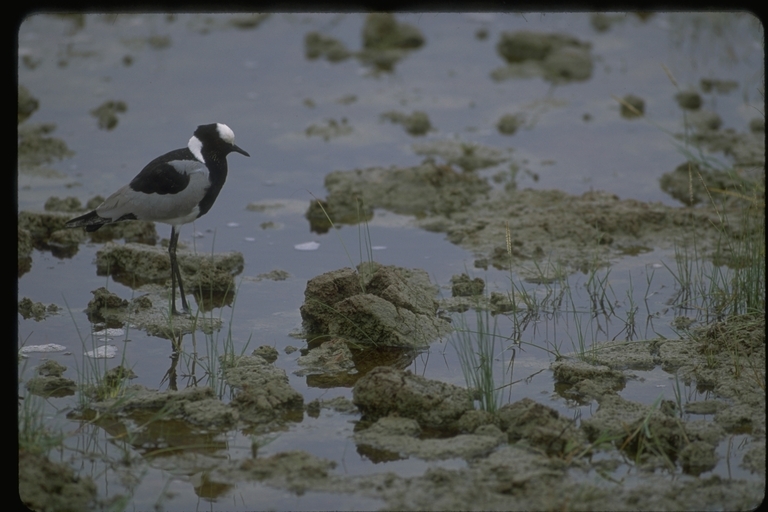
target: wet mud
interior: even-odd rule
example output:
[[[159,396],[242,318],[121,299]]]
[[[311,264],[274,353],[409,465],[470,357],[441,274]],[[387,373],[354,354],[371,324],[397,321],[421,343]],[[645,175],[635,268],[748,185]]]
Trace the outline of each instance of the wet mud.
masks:
[[[704,404],[717,406],[700,414],[715,413],[715,422],[696,419],[684,421],[676,403],[667,402],[656,408],[627,400],[617,394],[633,376],[632,368],[679,365],[678,349],[686,348],[686,369],[678,366],[684,376],[694,376],[712,355],[714,338],[728,336],[738,339],[756,360],[764,361],[764,334],[762,325],[740,324],[738,319],[710,327],[703,338],[627,344],[609,343],[595,347],[593,363],[569,357],[554,365],[557,392],[572,398],[579,395],[599,404],[593,416],[580,422],[561,416],[557,411],[528,398],[504,406],[494,413],[474,409],[467,390],[384,366],[372,370],[355,384],[353,403],[362,416],[353,436],[359,452],[374,461],[389,461],[412,457],[424,460],[464,459],[468,465],[462,469],[430,468],[420,477],[404,478],[391,473],[361,476],[343,476],[334,471],[335,464],[303,452],[284,452],[268,457],[221,465],[209,475],[216,482],[257,480],[293,492],[324,491],[381,499],[387,508],[414,510],[425,508],[519,510],[566,507],[632,510],[639,508],[671,509],[719,508],[750,509],[761,501],[765,492],[762,483],[723,479],[719,477],[697,478],[720,460],[714,448],[729,433],[742,432],[746,425],[758,437],[765,432],[765,396],[758,382],[737,378],[726,363],[712,383],[725,400],[691,403],[689,412]],[[595,472],[609,475],[629,457],[636,460],[643,474],[633,486],[625,486],[618,480],[592,478]],[[751,470],[764,473],[765,444],[756,442],[742,463]],[[660,476],[659,470],[667,470],[679,464],[684,474],[675,479]],[[343,400],[341,411],[352,413],[349,402]],[[745,414],[744,403],[751,405]]]
[[[19,485],[18,490],[21,501],[31,510],[48,510],[75,511],[88,510],[96,504],[97,488],[91,477],[79,477],[69,465],[52,461],[43,456],[21,451],[19,455]]]
[[[502,32],[496,47],[498,54],[507,62],[507,66],[492,70],[491,77],[498,81],[514,78],[527,78],[540,77],[550,82],[559,84],[575,81],[585,81],[591,77],[594,63],[591,53],[591,44],[565,34],[547,34],[525,31],[513,32]]]
[[[372,168],[348,171],[335,171],[327,176],[325,184],[329,192],[320,209],[314,201],[306,213],[314,230],[321,232],[330,225],[322,216],[326,213],[335,224],[354,224],[369,216],[376,207],[397,213],[415,216],[413,223],[429,231],[445,233],[448,240],[473,252],[476,258],[475,266],[482,268],[512,269],[529,278],[554,277],[554,274],[541,276],[541,270],[566,272],[585,271],[596,263],[603,265],[633,252],[636,247],[672,248],[674,244],[692,243],[694,230],[705,252],[715,252],[720,216],[710,208],[678,208],[658,203],[646,203],[598,191],[589,192],[576,196],[555,190],[520,190],[515,187],[493,187],[487,180],[471,172],[458,171],[449,165],[426,163],[420,166],[404,168]],[[539,264],[532,274],[533,261]]]
[[[702,507],[748,508],[762,499],[764,488],[754,482],[696,478],[718,464],[717,445],[728,435],[748,433],[759,438],[765,434],[765,396],[759,376],[765,373],[765,326],[731,320],[717,323],[684,339],[597,343],[585,356],[568,355],[552,364],[555,391],[565,399],[598,407],[590,417],[578,422],[526,397],[492,412],[475,410],[471,391],[403,371],[417,352],[452,331],[451,323],[437,314],[439,307],[452,311],[486,307],[497,314],[516,308],[507,296],[495,292],[486,297],[484,280],[460,273],[450,280],[452,297],[436,301],[438,288],[424,271],[370,263],[329,272],[308,280],[301,312],[304,335],[310,342],[298,361],[298,374],[315,387],[353,386],[353,402],[304,404],[303,396],[290,386],[284,370],[274,367],[275,350],[265,346],[250,355],[221,361],[223,377],[232,390],[232,400],[224,403],[208,387],[162,392],[127,383],[128,373],[105,380],[106,389],[95,390],[90,410],[111,419],[110,431],[117,434],[125,417],[137,422],[162,410],[162,422],[178,431],[177,445],[211,443],[210,433],[242,428],[263,434],[275,431],[329,406],[359,419],[353,436],[358,452],[371,461],[464,459],[464,469],[429,468],[421,477],[404,478],[393,475],[339,476],[334,463],[299,451],[213,465],[206,482],[225,494],[234,482],[255,480],[293,492],[324,491],[382,500],[388,508],[473,508],[515,510],[572,506],[616,509]],[[701,206],[703,189],[690,188],[688,206],[679,208],[624,199],[597,191],[574,197],[563,192],[494,186],[473,169],[509,162],[512,156],[438,144],[432,155],[447,161],[405,168],[374,168],[330,173],[325,182],[330,194],[306,217],[355,224],[378,208],[411,215],[421,228],[446,233],[447,239],[476,253],[475,265],[512,269],[524,275],[532,262],[557,263],[557,271],[575,271],[622,257],[634,247],[670,247],[670,241],[683,242],[695,228],[699,245],[714,255],[716,213]],[[111,325],[130,323],[158,336],[172,338],[196,328],[175,317],[169,330],[167,283],[169,272],[167,250],[153,245],[107,241],[97,253],[96,269],[144,293],[128,300],[99,288],[85,311],[93,323]],[[683,381],[712,389],[719,399],[688,404],[665,401],[650,407],[619,396],[636,371],[657,368],[676,373]],[[243,270],[243,258],[238,252],[199,257],[181,249],[178,261],[190,289],[225,292],[234,288],[233,277]],[[20,227],[37,246],[63,246],[61,228],[79,203],[52,198],[46,212],[22,212]],[[26,387],[42,397],[73,392],[75,384],[61,377],[62,369],[41,367]],[[644,472],[633,487],[585,482],[595,472],[614,472],[629,457]],[[747,470],[764,473],[765,442],[755,442],[742,463]],[[753,380],[734,374],[734,352],[752,363]],[[739,184],[717,182],[719,174],[696,168],[698,174],[729,188]],[[674,481],[653,474],[680,468],[684,475]],[[683,420],[684,415],[712,414],[715,421]],[[28,305],[29,314],[45,314],[45,306]],[[210,331],[221,327],[201,321],[195,327]],[[110,386],[125,387],[116,399]],[[686,176],[691,168],[680,167],[674,172]],[[262,278],[283,279],[280,272]],[[529,279],[548,279],[539,272]]]
[[[396,17],[389,13],[371,13],[366,17],[361,34],[361,49],[357,51],[348,50],[345,44],[337,39],[317,32],[309,32],[305,37],[304,43],[306,59],[313,60],[322,58],[332,63],[341,62],[353,57],[369,69],[372,74],[387,73],[392,73],[397,63],[407,56],[409,52],[416,50],[425,44],[424,37],[419,29],[411,24],[397,21]]]
[[[438,304],[434,298],[438,288],[430,282],[427,274],[424,270],[385,266],[372,262],[362,264],[355,270],[348,268],[333,271],[311,279],[307,284],[304,303],[300,308],[304,328],[308,339],[319,337],[338,337],[346,339],[357,347],[381,347],[424,348],[451,330],[449,322],[437,316]]]
[[[303,396],[291,387],[284,370],[274,367],[274,349],[263,347],[252,354],[221,361],[223,377],[232,390],[232,400],[224,403],[207,387],[163,392],[129,384],[125,373],[104,382],[123,389],[118,400],[109,388],[92,391],[97,399],[84,414],[98,413],[114,436],[126,429],[125,418],[139,422],[162,410],[162,424],[176,431],[178,446],[212,443],[211,433],[239,428],[263,434],[278,431],[327,406],[359,418],[353,438],[359,454],[374,462],[409,459],[466,461],[463,469],[430,468],[420,477],[403,478],[390,473],[364,476],[339,476],[333,463],[300,451],[215,464],[207,475],[207,484],[225,494],[234,482],[257,481],[292,492],[322,491],[379,499],[390,509],[473,508],[514,510],[570,507],[626,510],[638,508],[748,508],[761,501],[765,488],[756,482],[696,477],[714,468],[720,458],[715,448],[728,435],[748,433],[759,439],[765,434],[765,395],[760,383],[765,371],[764,325],[740,324],[738,318],[715,324],[684,339],[597,343],[585,356],[568,355],[552,364],[555,391],[565,399],[597,406],[592,416],[579,422],[528,398],[491,412],[475,410],[470,391],[404,371],[416,352],[451,332],[451,324],[438,315],[439,306],[454,311],[486,307],[497,314],[515,308],[508,297],[495,293],[485,298],[485,281],[462,273],[451,278],[452,298],[436,301],[438,288],[422,270],[366,263],[316,276],[308,281],[301,316],[308,347],[299,359],[299,374],[315,387],[353,386],[353,402],[304,404]],[[325,179],[329,193],[320,211],[338,224],[359,222],[361,205],[366,216],[376,207],[411,215],[421,228],[446,233],[447,239],[476,253],[475,266],[491,265],[524,273],[531,262],[557,262],[559,270],[574,271],[624,256],[631,247],[663,247],[686,240],[693,228],[711,255],[715,251],[712,209],[648,204],[596,191],[573,197],[562,192],[495,187],[474,171],[426,161],[422,166],[333,172]],[[107,241],[97,253],[96,268],[143,293],[129,300],[99,288],[85,311],[93,323],[111,325],[131,324],[168,339],[196,328],[180,317],[169,332],[167,281],[169,273],[167,250],[153,245]],[[666,401],[650,407],[619,396],[636,371],[657,367],[714,391],[718,399],[688,404]],[[178,257],[188,288],[222,292],[234,288],[233,277],[244,268],[239,252],[200,256],[181,250]],[[52,211],[22,214],[20,226],[35,243],[51,246],[71,212]],[[72,393],[74,383],[62,381],[61,368],[41,368],[26,386],[36,394]],[[630,458],[643,472],[633,487],[595,481],[590,475],[613,472]],[[755,442],[742,463],[747,470],[764,473],[765,442]],[[734,374],[734,353],[751,362],[754,380]],[[76,210],[80,205],[52,198],[50,210]],[[683,420],[683,415],[713,414],[714,421]],[[675,480],[655,475],[679,467],[683,475]],[[137,437],[135,450],[154,435],[152,428]],[[169,454],[178,468],[193,463]],[[221,327],[200,322],[196,327],[211,330]],[[385,349],[396,351],[378,359],[374,354]],[[281,272],[264,278],[282,279]],[[529,279],[547,279],[539,273]]]
[[[215,357],[229,396],[224,400],[206,385],[176,389],[175,376],[165,392],[129,382],[137,375],[120,365],[106,373],[98,386],[81,390],[92,399],[88,406],[71,413],[70,418],[91,421],[113,438],[127,439],[134,452],[203,481],[195,489],[207,499],[229,499],[237,484],[256,481],[295,494],[319,492],[376,500],[382,508],[404,510],[445,509],[523,510],[566,509],[752,509],[765,497],[765,322],[736,316],[693,331],[681,320],[682,338],[596,343],[583,354],[564,354],[551,364],[554,392],[563,399],[594,407],[587,419],[566,417],[551,407],[527,398],[487,411],[474,409],[474,391],[405,371],[417,354],[453,330],[441,310],[487,309],[497,315],[519,307],[507,295],[486,291],[485,281],[462,273],[450,279],[451,297],[437,301],[438,287],[423,270],[368,263],[320,274],[308,281],[300,311],[306,347],[296,361],[311,388],[352,387],[352,398],[306,401],[277,363],[279,353],[266,344],[249,355]],[[684,162],[661,178],[661,187],[684,207],[642,202],[599,191],[575,195],[556,190],[519,189],[514,177],[520,166],[512,150],[446,138],[413,144],[413,152],[425,159],[420,165],[334,171],[326,176],[327,197],[312,201],[305,215],[315,233],[372,220],[375,208],[413,217],[412,223],[474,253],[474,267],[512,270],[533,283],[551,282],[565,274],[606,266],[625,256],[695,241],[704,258],[729,261],[720,251],[723,234],[736,240],[744,234],[737,220],[723,228],[720,214],[741,207],[742,198],[728,193],[716,200],[721,212],[713,212],[707,189],[737,191],[744,184],[732,175]],[[156,336],[175,340],[194,330],[209,332],[222,328],[214,319],[169,316],[169,259],[152,223],[119,223],[90,234],[63,228],[66,219],[101,202],[97,197],[83,207],[77,199],[51,197],[42,212],[19,211],[18,241],[19,275],[29,270],[33,248],[70,258],[84,242],[100,243],[95,264],[98,275],[108,275],[137,292],[129,299],[99,287],[84,310],[94,325],[136,327]],[[221,457],[229,448],[226,436],[234,430],[255,436],[284,431],[307,416],[318,417],[323,409],[334,410],[356,424],[351,440],[358,454],[374,463],[410,459],[458,462],[453,467],[431,466],[419,476],[403,476],[390,472],[351,476],[330,461],[302,451],[285,451],[262,457],[254,440],[251,458]],[[568,35],[523,32],[502,32],[494,48],[505,64],[490,72],[493,80],[538,77],[558,85],[590,79],[595,65],[591,44]],[[305,58],[337,63],[354,57],[373,74],[392,72],[397,63],[426,44],[421,30],[388,14],[368,14],[355,52],[333,37],[310,31],[304,41]],[[22,449],[19,453],[19,492],[26,505],[39,510],[85,510],[97,507],[94,481],[78,477],[70,467]],[[747,133],[721,129],[720,117],[703,109],[700,94],[684,90],[675,97],[692,129],[692,142],[732,158],[746,180],[764,179],[764,120],[755,119]],[[177,256],[188,292],[193,293],[202,313],[233,303],[236,277],[245,264],[240,252],[198,255],[180,246]],[[72,154],[50,124],[22,124],[37,108],[36,100],[19,87],[19,172],[57,177],[46,165]],[[649,406],[621,396],[637,372],[656,368],[675,374],[684,383],[712,393],[713,399],[695,402],[665,400]],[[726,436],[750,434],[752,443],[741,464],[743,469],[763,476],[763,482],[700,475],[719,463],[718,445]],[[51,397],[74,393],[77,383],[62,376],[67,367],[46,360],[24,386],[36,396]],[[380,115],[417,137],[434,129],[426,113],[390,111]],[[330,141],[354,130],[345,117],[311,124],[304,134]],[[93,111],[100,129],[114,129],[126,105],[109,101]],[[24,298],[18,304],[24,317],[41,321],[61,309]],[[644,116],[645,100],[629,95],[621,101],[620,114],[627,119]],[[503,135],[512,135],[526,122],[523,114],[506,114],[494,127]],[[598,14],[591,18],[594,29],[605,33],[625,18]],[[257,28],[265,15],[233,17],[229,25],[241,30]],[[172,40],[161,37],[140,42],[158,50],[170,46]],[[735,85],[711,79],[700,88],[727,91]],[[285,280],[287,272],[275,271],[251,279]],[[195,30],[206,33],[223,27],[202,21]],[[640,472],[630,481],[624,479],[629,460]]]

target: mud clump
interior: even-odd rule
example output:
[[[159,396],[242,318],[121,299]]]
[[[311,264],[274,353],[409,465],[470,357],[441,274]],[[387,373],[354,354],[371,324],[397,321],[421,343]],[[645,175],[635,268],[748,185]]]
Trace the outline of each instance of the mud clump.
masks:
[[[473,279],[467,274],[452,275],[451,282],[452,297],[463,297],[481,295],[485,288],[485,281],[481,278],[477,277]]]
[[[329,36],[325,36],[316,31],[306,33],[304,43],[306,59],[314,60],[322,57],[331,62],[339,62],[345,60],[353,55],[345,46],[342,42]]]
[[[699,132],[714,131],[719,130],[723,122],[721,117],[717,113],[705,110],[698,110],[694,111],[691,111],[688,115],[689,122],[694,129]]]
[[[31,233],[27,230],[18,225],[17,232],[17,277],[20,277],[31,270],[33,245],[33,241]]]
[[[18,311],[22,316],[23,318],[27,319],[31,318],[39,322],[50,316],[58,314],[61,310],[59,306],[52,304],[46,305],[40,302],[33,302],[30,298],[24,297],[18,302]]]
[[[366,429],[356,432],[354,438],[359,450],[374,462],[399,459],[404,455],[417,457],[423,460],[458,458],[472,459],[486,455],[507,439],[497,427],[487,426],[480,428],[473,434],[462,434],[447,438],[434,438],[420,439],[422,430],[416,420],[394,416],[384,416]]]
[[[47,360],[36,368],[37,375],[26,382],[25,386],[30,392],[39,396],[50,397],[60,397],[73,395],[76,389],[76,385],[74,381],[63,377],[63,373],[66,371],[67,367],[53,360]]]
[[[698,477],[701,473],[712,470],[716,465],[718,459],[714,445],[701,441],[694,441],[683,448],[680,453],[679,457],[684,472]]]
[[[701,147],[710,152],[720,152],[732,158],[734,167],[745,169],[752,175],[764,175],[765,159],[765,131],[754,131],[738,132],[733,129],[729,128],[724,130],[699,130],[691,134],[675,134],[675,138],[679,140],[685,140],[696,147]]]
[[[509,161],[512,157],[512,149],[501,149],[476,143],[466,143],[456,140],[437,140],[413,145],[413,151],[417,154],[430,158],[439,157],[449,166],[458,166],[466,173],[495,166]]]
[[[290,386],[288,378],[284,370],[275,367],[259,356],[251,355],[245,355],[223,363],[224,377],[228,383],[234,390],[234,398],[230,404],[237,409],[242,420],[254,423],[263,423],[275,420],[281,416],[292,412],[298,413],[300,418],[303,413],[303,398],[301,394]]]
[[[21,123],[30,117],[39,107],[39,101],[31,94],[27,88],[20,84],[18,86],[17,123]]]
[[[415,111],[410,114],[394,111],[382,113],[380,117],[383,120],[388,120],[394,123],[402,125],[408,134],[415,136],[422,136],[429,132],[432,128],[429,118],[425,112],[419,111]]]
[[[379,367],[374,369],[358,381],[353,390],[353,402],[364,413],[364,418],[373,420],[392,415],[415,420],[420,426],[443,429],[456,429],[456,423],[464,413],[474,409],[471,398],[467,390],[453,385],[427,379],[409,372],[386,367]]]
[[[330,119],[326,120],[324,124],[313,123],[305,129],[305,134],[307,137],[311,137],[315,136],[320,137],[327,142],[332,139],[351,134],[353,130],[353,128],[348,122],[346,118],[341,118],[341,120]]]
[[[424,45],[425,41],[424,37],[419,29],[412,25],[399,22],[391,13],[372,13],[367,15],[362,32],[363,49],[357,56],[362,63],[372,66],[375,72],[392,72],[396,63],[405,57],[408,53],[417,49]]]
[[[362,43],[362,49],[356,52],[347,49],[343,42],[333,37],[314,31],[307,33],[304,40],[304,48],[306,59],[313,60],[323,58],[333,63],[340,62],[352,57],[357,58],[362,65],[370,66],[374,73],[385,72],[392,72],[396,64],[410,52],[424,46],[425,40],[420,30],[412,25],[400,22],[390,13],[371,13],[366,16],[361,35]]]
[[[716,251],[716,241],[723,235],[722,219],[709,208],[679,208],[629,199],[621,200],[616,195],[598,191],[590,191],[578,196],[555,190],[517,189],[511,186],[493,190],[487,180],[473,172],[457,172],[451,167],[427,161],[420,166],[401,168],[370,168],[362,170],[335,171],[326,176],[325,185],[329,192],[322,209],[313,202],[307,214],[312,229],[321,232],[330,226],[325,214],[336,224],[357,222],[373,217],[373,208],[381,208],[400,214],[415,216],[414,224],[429,231],[446,233],[447,240],[473,252],[481,268],[491,265],[498,269],[515,269],[526,279],[540,282],[556,279],[556,269],[567,272],[584,271],[628,254],[625,248],[640,247],[671,248],[675,245],[691,243],[695,232],[697,242]],[[460,158],[462,144],[439,141],[450,159]],[[421,149],[439,150],[433,143]],[[539,262],[533,272],[530,261]],[[510,158],[498,151],[497,158]]]
[[[92,291],[93,297],[89,302],[85,311],[91,323],[107,323],[111,325],[122,325],[126,317],[135,314],[152,307],[152,300],[145,295],[134,298],[130,301],[124,299],[102,287]]]
[[[127,111],[127,105],[122,101],[113,101],[109,100],[90,111],[90,114],[97,119],[99,129],[110,131],[116,127],[118,123],[118,114],[121,114]]]
[[[501,407],[497,413],[501,428],[507,434],[509,443],[517,443],[524,440],[527,445],[543,450],[550,456],[561,456],[581,446],[586,445],[587,438],[574,421],[561,417],[557,411],[534,401],[527,397],[517,402]]]
[[[119,297],[116,294],[109,292],[106,288],[102,287],[92,292],[94,296],[92,300],[88,303],[87,312],[94,314],[98,314],[103,308],[111,309],[127,307],[128,305],[128,301]]]
[[[590,418],[582,420],[581,429],[591,442],[604,438],[613,438],[616,447],[637,460],[639,467],[649,470],[679,466],[687,474],[697,476],[712,469],[717,463],[716,447],[729,434],[752,434],[755,446],[764,446],[765,418],[765,394],[762,380],[752,375],[763,375],[765,356],[765,315],[741,315],[697,329],[687,339],[640,342],[605,342],[594,346],[590,357],[596,365],[570,358],[552,363],[558,394],[570,398],[588,397],[598,402],[599,408]],[[719,399],[685,404],[682,412],[674,401],[666,400],[650,405],[628,401],[616,393],[632,375],[620,370],[631,368],[647,370],[658,366],[668,373],[673,373],[687,385],[695,381],[696,386],[710,390]],[[683,411],[689,415],[714,415],[714,420],[682,420]],[[732,360],[735,353],[740,354],[744,367]],[[745,366],[752,367],[750,377],[745,372]],[[759,365],[745,361],[761,361]],[[518,412],[513,418],[521,418]]]
[[[392,14],[386,13],[371,13],[366,18],[362,34],[363,44],[364,48],[369,50],[384,49],[415,49],[421,47],[425,41],[423,36],[417,28],[409,24],[398,22]]]
[[[63,199],[56,196],[51,196],[46,201],[44,205],[44,211],[58,211],[75,213],[83,210],[82,205],[79,199],[71,196]]]
[[[65,223],[73,216],[68,213],[49,211],[43,212],[21,211],[18,217],[18,228],[28,231],[37,247],[43,246],[48,243],[49,239],[54,232],[65,229]]]
[[[170,279],[170,261],[167,251],[162,248],[133,243],[128,243],[121,245],[109,242],[96,252],[97,274],[102,275],[112,275],[120,282],[133,287],[142,283],[157,282],[164,283]],[[195,254],[189,251],[178,251],[177,260],[187,289],[191,291],[203,290],[203,295],[208,291],[221,292],[235,290],[234,276],[242,272],[244,265],[243,255],[238,252],[220,253],[212,256]]]
[[[28,231],[36,248],[43,250],[49,250],[59,257],[71,257],[77,252],[78,244],[85,242],[89,237],[92,242],[100,243],[117,239],[150,245],[155,245],[158,239],[154,222],[142,221],[120,222],[104,226],[99,230],[89,233],[82,229],[69,229],[64,226],[75,214],[85,210],[80,209],[80,201],[73,197],[62,199],[54,196],[45,201],[45,212],[25,211],[19,212],[18,228]],[[97,207],[101,202],[97,197],[95,201],[90,201],[86,207],[90,209]]]
[[[343,338],[363,346],[385,346],[410,348],[427,347],[432,341],[450,332],[450,323],[436,316],[438,305],[434,298],[438,288],[430,283],[428,275],[422,270],[379,265],[375,263],[358,265],[357,271],[347,268],[326,273],[312,279],[307,284],[304,304],[300,307],[304,330],[311,335],[327,335]]]
[[[499,119],[496,126],[499,133],[506,135],[513,135],[524,122],[524,118],[522,114],[506,114]]]
[[[593,66],[590,43],[583,42],[574,37],[562,34],[544,34],[527,31],[520,31],[515,33],[503,32],[496,47],[497,53],[509,63],[506,68],[496,69],[491,76],[497,80],[514,77],[523,77],[540,76],[553,83],[562,83],[587,80],[591,77]]]
[[[275,362],[279,355],[278,351],[274,347],[263,345],[253,351],[251,355],[262,357],[266,361],[271,364]]]
[[[291,387],[284,371],[276,368],[261,357],[244,355],[226,361],[222,359],[223,376],[234,392],[234,399],[227,404],[215,397],[211,387],[190,387],[177,391],[173,390],[161,391],[149,389],[140,385],[125,386],[120,393],[95,393],[106,398],[92,402],[90,409],[112,415],[132,415],[138,417],[148,412],[163,411],[163,420],[178,420],[207,429],[227,430],[242,424],[264,424],[281,423],[287,414],[303,411],[303,397]],[[111,378],[114,389],[120,382],[132,377],[129,369]]]
[[[675,99],[680,107],[687,110],[698,110],[702,106],[703,102],[701,97],[698,92],[694,91],[681,91],[675,95]]]
[[[551,365],[559,391],[562,395],[574,399],[578,399],[583,396],[592,397],[601,396],[607,393],[614,393],[624,389],[627,379],[621,371],[614,370],[604,365],[592,364],[576,359],[566,359],[555,362]]]
[[[333,338],[324,342],[318,347],[311,349],[306,355],[302,355],[297,361],[298,365],[304,368],[294,373],[297,375],[302,376],[310,374],[320,374],[326,376],[343,373],[355,373],[355,366],[352,355],[346,341],[340,338]]]
[[[125,387],[119,396],[92,402],[91,409],[110,415],[134,415],[138,417],[144,412],[154,412],[162,410],[164,420],[172,419],[181,420],[194,425],[220,430],[231,428],[237,424],[239,417],[237,410],[231,405],[224,404],[214,397],[213,389],[206,387],[191,387],[177,391],[173,390],[161,391],[150,389],[138,384],[133,384]]]
[[[650,467],[664,467],[667,459],[674,461],[680,452],[689,442],[684,427],[676,418],[672,417],[674,410],[672,402],[666,407],[655,408],[626,400],[617,395],[608,394],[599,400],[600,406],[593,416],[582,421],[582,428],[592,443],[601,436],[617,439],[616,446],[622,448],[628,455],[641,457],[644,464]],[[654,450],[647,449],[652,444]],[[671,414],[664,413],[667,408]]]
[[[755,189],[755,183],[734,172],[711,168],[704,168],[696,162],[686,162],[675,168],[672,172],[664,173],[660,179],[660,185],[662,190],[669,195],[687,206],[710,202],[716,197],[716,201],[733,202],[744,202],[743,191]]]
[[[211,318],[202,315],[198,318],[188,315],[175,316],[169,319],[170,311],[169,295],[168,290],[164,286],[148,284],[140,287],[140,290],[147,292],[130,300],[124,299],[102,287],[92,292],[94,296],[88,305],[85,311],[89,319],[93,323],[104,324],[111,327],[121,327],[128,323],[135,328],[143,329],[150,335],[178,341],[178,337],[197,329],[209,333],[221,327],[221,319]],[[202,312],[207,303],[197,302]]]
[[[319,483],[325,481],[330,475],[331,470],[336,467],[336,462],[321,459],[302,451],[291,451],[278,453],[268,457],[247,459],[239,464],[238,473],[242,472],[250,479],[269,482],[271,485],[286,489],[297,494],[303,494],[308,488],[312,488]]]
[[[18,463],[19,495],[25,506],[32,510],[55,510],[66,511],[89,510],[94,506],[97,494],[97,488],[91,477],[78,477],[69,465],[51,461],[47,457],[24,450],[20,450]]]
[[[313,200],[307,213],[312,229],[320,233],[327,231],[328,227],[326,213],[334,224],[355,224],[372,217],[374,208],[384,208],[395,213],[414,215],[421,217],[432,215],[450,216],[453,212],[465,210],[472,204],[477,196],[486,194],[492,188],[485,180],[472,174],[457,172],[449,166],[426,163],[420,166],[401,168],[370,168],[362,170],[332,172],[325,177],[325,186],[329,193],[323,205],[325,211],[321,211]]]
[[[56,125],[51,123],[30,125],[25,123],[18,126],[18,165],[20,171],[29,172],[41,168],[45,165],[74,155],[63,140],[49,136],[56,129]]]
[[[713,78],[702,78],[700,81],[700,87],[703,92],[708,93],[715,92],[719,94],[726,94],[739,87],[739,82],[732,80],[724,80]]]

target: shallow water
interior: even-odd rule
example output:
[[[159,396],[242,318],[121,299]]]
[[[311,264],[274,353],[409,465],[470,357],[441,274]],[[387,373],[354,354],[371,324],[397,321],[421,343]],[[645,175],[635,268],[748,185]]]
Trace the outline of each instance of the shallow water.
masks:
[[[19,174],[18,210],[41,210],[47,197],[75,195],[84,202],[96,194],[107,195],[133,177],[151,158],[184,145],[198,123],[227,122],[251,159],[231,154],[229,179],[211,212],[181,231],[181,241],[200,252],[241,251],[245,258],[244,277],[281,269],[291,274],[287,281],[241,281],[235,308],[213,313],[231,324],[236,351],[270,345],[280,352],[275,365],[287,371],[291,385],[302,393],[306,403],[316,398],[351,397],[350,388],[316,388],[294,373],[299,352],[285,354],[286,346],[305,347],[305,342],[288,335],[302,325],[299,310],[307,280],[327,271],[360,263],[360,233],[354,225],[322,235],[311,233],[304,213],[313,197],[325,197],[323,179],[329,172],[374,166],[409,166],[423,161],[412,149],[413,143],[454,137],[499,148],[514,148],[518,188],[559,189],[575,195],[598,188],[631,199],[679,204],[659,189],[658,178],[684,161],[668,132],[683,131],[683,113],[674,100],[675,88],[663,67],[670,71],[682,89],[697,87],[701,78],[736,80],[739,87],[728,94],[704,94],[705,108],[719,113],[725,127],[744,131],[762,103],[762,30],[751,16],[703,14],[657,14],[644,22],[630,14],[602,33],[593,29],[588,14],[398,14],[421,31],[427,43],[398,62],[393,73],[374,75],[354,58],[338,63],[304,58],[304,34],[315,30],[342,40],[351,51],[359,49],[363,14],[273,14],[254,29],[231,26],[232,15],[87,15],[81,20],[35,14],[19,27],[19,53],[35,66],[19,63],[19,80],[41,104],[28,123],[56,123],[53,136],[64,140],[75,156],[49,164],[62,175],[58,179]],[[19,319],[19,344],[63,343],[69,351],[48,356],[70,367],[68,378],[82,362],[82,338],[91,328],[82,310],[101,285],[127,299],[134,291],[96,273],[93,261],[98,245],[82,245],[75,257],[62,259],[35,249],[31,271],[19,277],[19,296],[64,307],[64,313],[41,322]],[[113,476],[98,482],[101,497],[132,490],[134,507],[145,510],[161,499],[165,510],[246,509],[255,495],[264,508],[372,508],[384,505],[373,500],[351,503],[320,492],[300,496],[259,486],[216,492],[204,499],[194,477],[151,462],[136,488]],[[488,290],[509,290],[509,272],[475,270],[473,254],[446,241],[444,235],[413,228],[408,217],[378,210],[369,227],[376,262],[425,269],[448,297],[451,276],[467,271],[488,281]],[[594,69],[590,80],[553,86],[538,78],[493,81],[489,73],[504,64],[494,48],[502,31],[564,32],[592,43]],[[420,475],[429,464],[415,459],[376,464],[358,453],[350,437],[356,416],[323,410],[319,418],[306,417],[266,445],[259,455],[299,449],[339,462],[335,471],[358,475],[381,470]],[[674,293],[674,281],[661,263],[673,261],[671,251],[656,250],[618,261],[610,271],[612,291],[623,308],[631,274],[635,290],[644,289],[649,275],[647,312],[634,339],[676,335],[669,322],[680,313],[664,305]],[[547,351],[518,349],[507,400],[537,398],[569,417],[590,414],[589,407],[578,407],[554,395]],[[172,351],[171,343],[132,329],[125,339],[114,340],[120,355],[107,366],[117,365],[123,357],[139,376],[132,382],[163,390]],[[465,383],[452,345],[442,340],[414,360],[408,368],[420,375],[460,385]],[[573,323],[531,325],[523,334],[531,344],[570,353],[579,344]],[[379,120],[381,112],[425,110],[436,130],[420,138],[409,136],[401,126]],[[668,374],[657,370],[644,377],[656,387],[628,385],[624,397],[649,404],[661,395],[674,400]],[[122,100],[128,105],[113,131],[100,130],[89,111],[108,100]],[[308,125],[329,119],[347,119],[354,131],[328,141],[304,134]],[[620,116],[617,98],[631,93],[646,99],[646,119],[628,120]],[[500,135],[494,124],[503,113],[526,112],[528,122],[512,136]],[[217,457],[250,457],[250,439],[234,431]],[[611,325],[583,325],[600,339],[621,338],[623,325],[614,317]],[[727,478],[747,478],[722,469],[732,460],[724,457],[713,472]],[[63,412],[75,406],[75,399],[53,399],[53,407]],[[245,210],[251,202],[281,205],[263,212]],[[311,241],[320,242],[316,251],[296,251],[294,245]],[[570,277],[573,288],[584,291],[585,275]],[[44,357],[31,356],[24,367],[28,374]],[[188,373],[177,380],[180,388],[192,382]],[[78,428],[56,413],[65,430]],[[513,329],[499,316],[500,333]],[[168,237],[170,228],[158,225],[159,236]],[[444,467],[460,467],[464,461],[445,461]],[[270,221],[278,227],[264,230],[259,224]],[[690,400],[707,398],[693,391]],[[74,435],[68,447],[82,442]],[[104,468],[94,463],[94,475]],[[481,171],[489,176],[500,168]],[[353,94],[354,101],[338,101]]]

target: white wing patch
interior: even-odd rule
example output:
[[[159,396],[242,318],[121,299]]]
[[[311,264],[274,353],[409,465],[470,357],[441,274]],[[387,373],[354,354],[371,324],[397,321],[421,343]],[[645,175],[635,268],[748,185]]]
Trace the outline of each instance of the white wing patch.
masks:
[[[188,148],[195,158],[197,158],[200,162],[205,163],[204,159],[201,152],[202,147],[202,143],[196,136],[192,136],[188,143]]]

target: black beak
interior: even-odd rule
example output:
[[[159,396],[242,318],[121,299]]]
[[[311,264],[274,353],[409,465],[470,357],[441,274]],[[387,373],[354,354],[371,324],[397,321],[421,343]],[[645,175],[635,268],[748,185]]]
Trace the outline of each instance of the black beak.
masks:
[[[250,157],[249,153],[248,153],[236,145],[233,144],[232,146],[232,150],[248,157]]]

